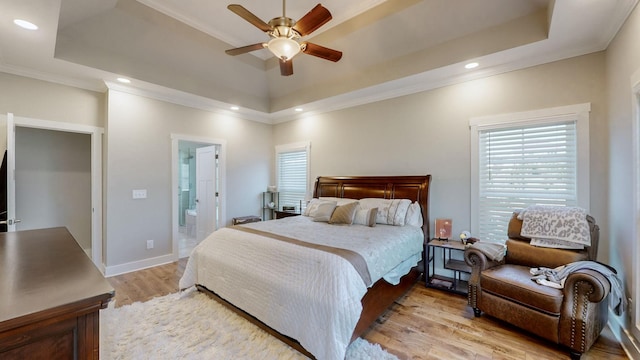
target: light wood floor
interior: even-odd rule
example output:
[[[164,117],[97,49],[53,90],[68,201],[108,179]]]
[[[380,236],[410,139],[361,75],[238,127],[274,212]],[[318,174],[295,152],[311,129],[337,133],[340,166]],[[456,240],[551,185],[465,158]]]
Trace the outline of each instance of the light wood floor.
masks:
[[[500,321],[484,316],[474,319],[473,312],[466,304],[466,297],[426,288],[420,281],[402,298],[397,301],[372,327],[363,337],[369,341],[377,343],[401,359],[462,359],[466,360],[505,359],[535,360],[542,359],[568,359],[568,353],[554,345],[528,334]],[[186,260],[114,277],[108,279],[116,291],[116,307],[139,301],[146,301],[154,297],[164,295],[178,291],[178,282],[185,268]],[[607,327],[591,350],[582,356],[582,360],[607,359],[628,359],[618,342]]]

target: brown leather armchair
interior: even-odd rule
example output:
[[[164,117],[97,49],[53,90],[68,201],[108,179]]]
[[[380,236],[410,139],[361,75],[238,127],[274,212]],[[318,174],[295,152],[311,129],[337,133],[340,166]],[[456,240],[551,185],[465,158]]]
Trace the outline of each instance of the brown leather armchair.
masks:
[[[469,281],[468,302],[477,318],[482,312],[507,322],[569,349],[572,359],[577,359],[592,346],[608,320],[608,297],[611,287],[607,278],[598,272],[590,270],[578,270],[567,277],[563,290],[541,285],[531,280],[530,268],[535,267],[553,268],[576,261],[596,259],[599,236],[599,228],[591,216],[587,217],[591,233],[591,246],[583,250],[567,250],[536,247],[529,244],[530,239],[520,236],[522,221],[517,219],[517,211],[511,218],[508,229],[507,254],[501,262],[489,260],[482,251],[468,247],[465,252],[465,261],[472,269]]]

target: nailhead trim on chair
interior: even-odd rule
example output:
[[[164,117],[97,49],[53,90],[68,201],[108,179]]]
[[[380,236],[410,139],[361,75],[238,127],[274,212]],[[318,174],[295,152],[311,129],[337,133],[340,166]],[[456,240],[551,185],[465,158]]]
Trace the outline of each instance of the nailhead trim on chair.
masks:
[[[575,300],[572,306],[571,337],[571,348],[574,348],[575,344],[575,334],[577,307],[579,306]],[[582,318],[585,319],[588,311],[589,297],[593,291],[592,287],[589,292],[584,295],[582,301]],[[586,345],[586,322],[582,321],[582,327],[580,352],[584,352]],[[584,281],[580,281],[575,283],[573,289],[574,293],[573,296],[577,300],[578,288],[581,283],[585,283]]]
[[[468,290],[467,295],[468,299],[468,303],[474,310],[477,309],[477,285],[472,285],[472,283],[471,279],[473,279],[475,274],[472,273],[470,278],[468,282]],[[477,265],[476,256],[471,256],[470,260],[474,266]]]

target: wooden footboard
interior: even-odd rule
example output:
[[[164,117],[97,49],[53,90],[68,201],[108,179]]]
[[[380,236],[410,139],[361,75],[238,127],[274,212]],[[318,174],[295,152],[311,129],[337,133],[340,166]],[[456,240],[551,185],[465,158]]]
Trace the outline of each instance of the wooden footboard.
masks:
[[[374,321],[388,309],[395,301],[406,293],[419,279],[422,273],[417,267],[413,267],[408,274],[403,277],[398,285],[391,285],[382,278],[374,284],[362,298],[363,311],[353,333],[351,340],[352,342],[364,333],[372,325]]]

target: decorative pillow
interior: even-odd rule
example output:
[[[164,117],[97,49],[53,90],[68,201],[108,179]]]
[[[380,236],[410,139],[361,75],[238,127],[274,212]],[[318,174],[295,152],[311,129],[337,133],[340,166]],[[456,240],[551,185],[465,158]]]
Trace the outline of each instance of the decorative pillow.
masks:
[[[336,201],[337,202],[337,206],[340,206],[356,202],[358,202],[358,200],[356,199],[345,198],[331,197],[319,197],[320,200],[332,201]]]
[[[366,225],[370,227],[376,227],[376,220],[378,209],[376,208],[372,208],[370,209],[359,209],[356,211],[353,223],[356,224]]]
[[[320,205],[324,203],[331,203],[336,204],[336,202],[334,201],[326,200],[322,200],[317,198],[313,198],[307,205],[303,214],[303,215],[307,216],[314,217],[316,213],[319,206]]]
[[[405,225],[405,220],[408,209],[411,203],[411,201],[407,199],[393,199],[371,198],[360,199],[360,204],[362,209],[378,208],[376,222],[379,224],[383,224],[399,226]]]
[[[320,222],[328,222],[336,207],[337,202],[333,201],[322,201],[317,207],[316,211],[311,216],[313,217],[313,221]]]
[[[353,222],[354,216],[359,206],[359,202],[353,202],[336,207],[328,222],[331,224],[346,224],[351,225]]]
[[[423,219],[420,204],[417,202],[412,202],[409,207],[406,215],[405,224],[418,227],[422,227],[423,223]]]

